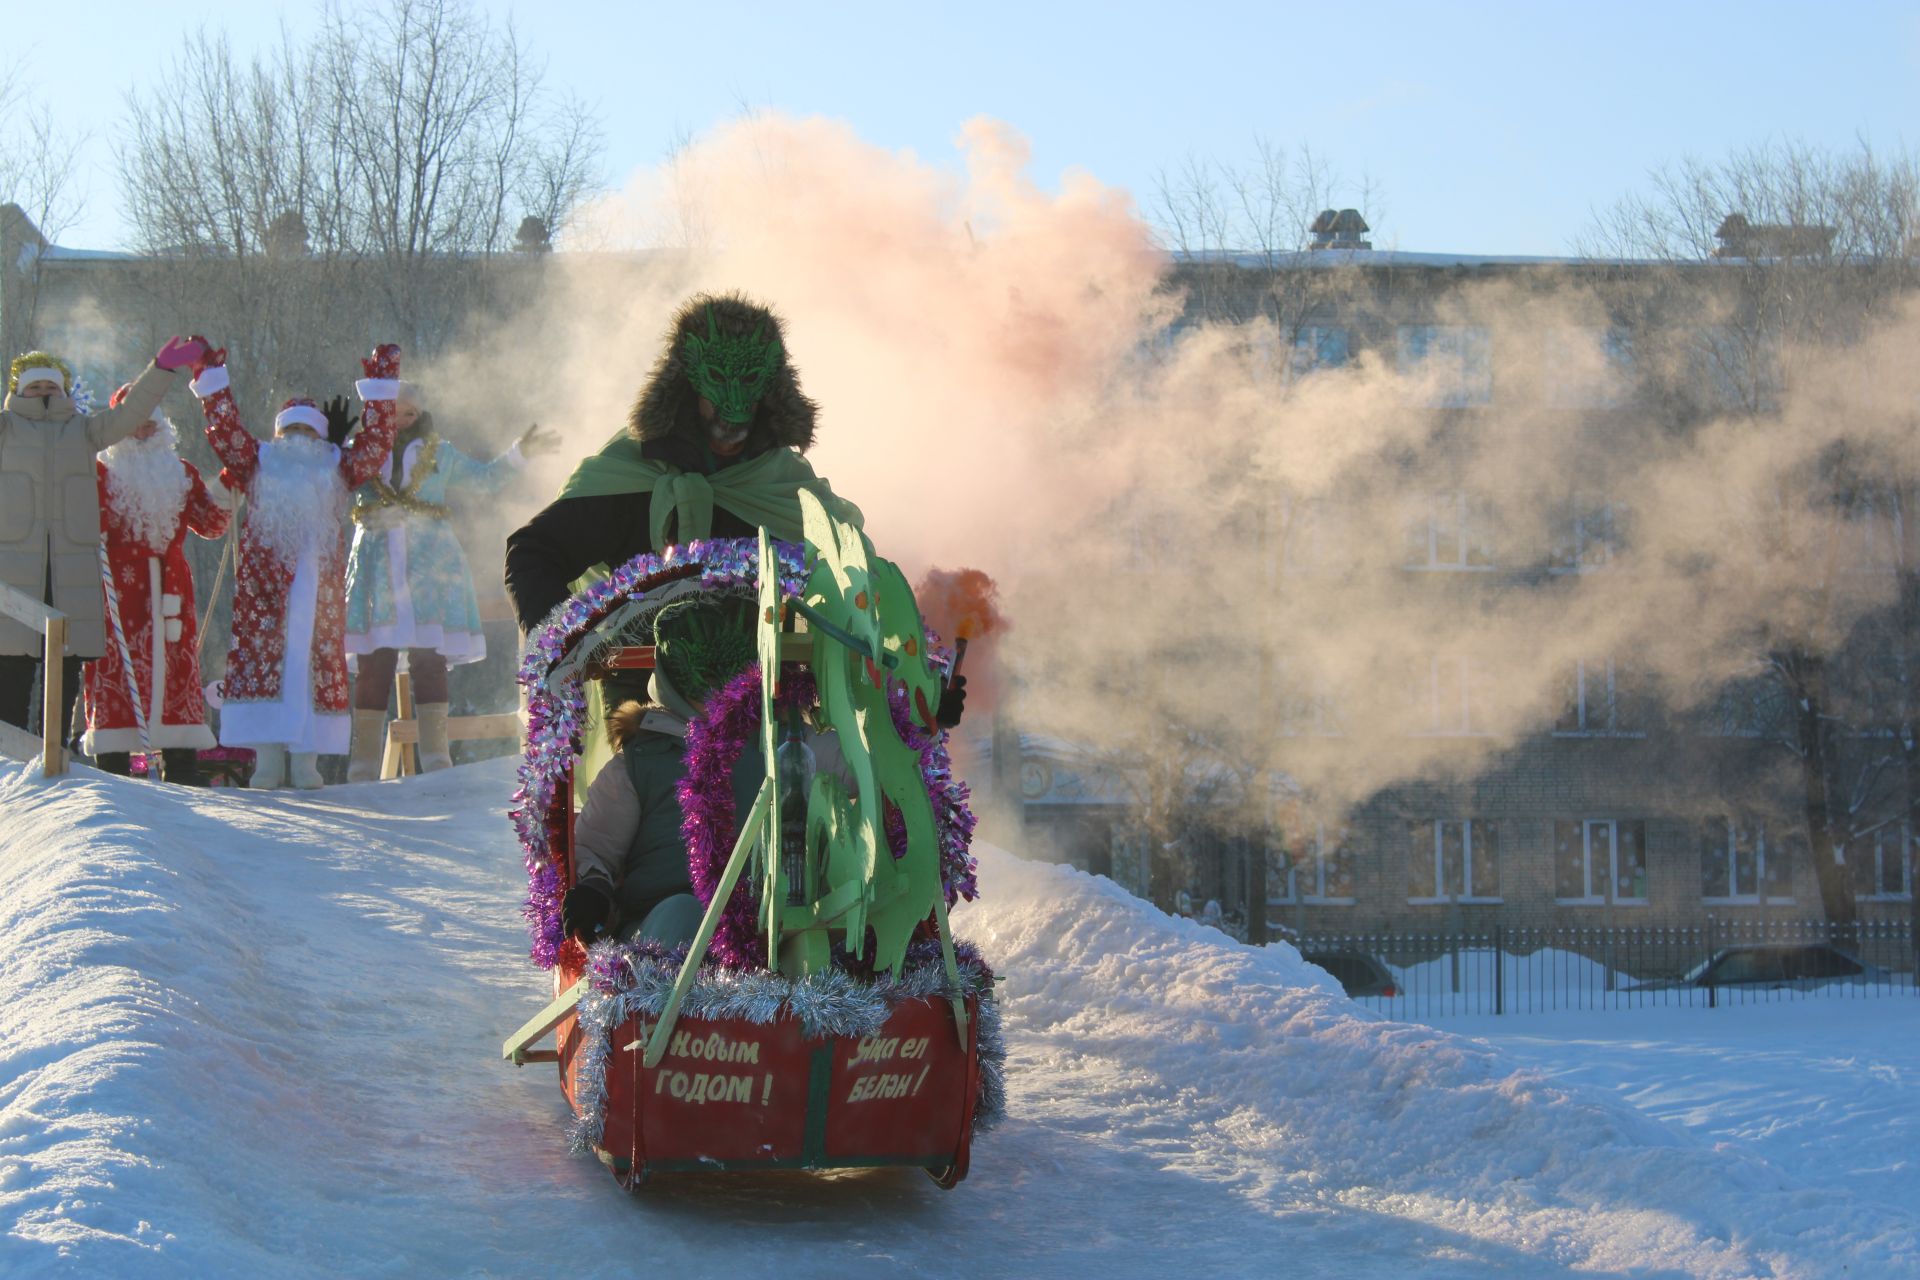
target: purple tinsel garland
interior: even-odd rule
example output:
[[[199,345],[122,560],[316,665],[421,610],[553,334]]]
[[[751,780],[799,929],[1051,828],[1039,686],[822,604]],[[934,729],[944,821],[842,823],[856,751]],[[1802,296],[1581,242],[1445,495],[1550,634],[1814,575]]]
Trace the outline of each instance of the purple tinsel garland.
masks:
[[[712,901],[738,833],[731,773],[746,744],[760,728],[761,674],[755,662],[710,697],[698,716],[687,725],[686,771],[678,787],[692,888],[704,907]],[[757,926],[754,897],[743,876],[722,914],[708,953],[710,959],[728,968],[765,967],[765,943]],[[794,672],[781,679],[776,694],[777,711],[812,707],[818,696],[811,674]]]
[[[544,969],[554,966],[564,939],[560,924],[561,877],[552,857],[549,813],[579,751],[586,714],[585,688],[578,678],[567,680],[559,691],[547,688],[547,677],[591,628],[622,603],[672,581],[694,577],[707,586],[753,589],[758,581],[758,544],[756,539],[699,540],[660,554],[644,553],[614,570],[607,578],[557,607],[529,636],[517,678],[527,695],[528,726],[511,816],[522,845],[530,884],[523,913],[530,927],[532,960]],[[774,543],[783,594],[797,593],[805,580],[804,551],[797,544]]]
[[[756,663],[711,697],[687,730],[687,768],[679,789],[691,882],[702,905],[711,903],[737,834],[731,771],[748,741],[760,728],[760,674]],[[970,809],[968,788],[954,779],[944,733],[928,733],[909,723],[904,687],[897,684],[890,691],[894,724],[905,742],[920,753],[921,769],[934,810],[943,888],[949,907],[960,896],[971,900],[977,896],[976,865],[969,848],[976,821]],[[727,968],[766,967],[765,938],[757,923],[757,903],[750,886],[741,882],[722,913],[708,956]],[[776,699],[776,709],[809,708],[817,703],[817,692],[811,673],[796,673],[781,680]],[[905,823],[895,811],[887,813],[887,840],[896,858],[905,852]]]

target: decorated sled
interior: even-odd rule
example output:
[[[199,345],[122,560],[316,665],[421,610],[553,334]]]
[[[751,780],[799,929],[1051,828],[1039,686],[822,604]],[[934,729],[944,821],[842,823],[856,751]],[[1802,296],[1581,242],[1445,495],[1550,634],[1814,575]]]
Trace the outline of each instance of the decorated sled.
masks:
[[[529,724],[515,813],[531,880],[527,909],[535,962],[553,971],[556,999],[503,1044],[510,1062],[557,1061],[575,1149],[592,1151],[631,1189],[656,1172],[919,1166],[946,1188],[966,1177],[972,1136],[1000,1112],[1002,1052],[991,970],[949,931],[948,906],[974,893],[967,789],[953,778],[935,713],[951,667],[931,643],[905,577],[804,491],[805,547],[749,539],[700,542],[637,558],[568,603],[531,640],[520,678],[529,695]],[[590,950],[562,936],[558,904],[574,879],[571,838],[594,682],[652,666],[651,621],[662,607],[693,592],[724,592],[756,601],[758,662],[710,698],[688,730],[686,779],[679,785],[691,880],[706,912],[690,946],[672,948],[648,940],[596,942]],[[780,729],[807,715],[836,735],[853,787],[822,771],[804,791],[783,775]],[[767,768],[755,800],[737,821],[731,771],[751,739]]]

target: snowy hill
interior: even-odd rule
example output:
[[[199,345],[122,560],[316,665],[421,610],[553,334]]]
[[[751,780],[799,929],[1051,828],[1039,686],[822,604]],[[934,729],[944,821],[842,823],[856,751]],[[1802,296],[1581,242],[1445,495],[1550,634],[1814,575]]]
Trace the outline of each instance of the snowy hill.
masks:
[[[1710,1141],[1593,1085],[1560,1083],[1485,1043],[1365,1015],[1284,945],[1254,952],[1194,923],[1166,918],[1103,881],[982,850],[983,900],[955,920],[1007,976],[1010,1116],[976,1145],[971,1179],[945,1194],[916,1172],[663,1178],[629,1199],[591,1158],[568,1156],[553,1069],[500,1064],[499,1040],[546,998],[545,976],[527,965],[517,906],[524,881],[504,813],[512,768],[501,761],[412,780],[299,794],[194,793],[81,772],[52,784],[9,764],[0,781],[0,1275],[161,1275],[1041,1275],[1533,1276],[1572,1271],[1647,1276],[1920,1276],[1920,1215],[1799,1178],[1735,1143]],[[1886,1016],[1914,1019],[1913,1002],[1887,1002]]]

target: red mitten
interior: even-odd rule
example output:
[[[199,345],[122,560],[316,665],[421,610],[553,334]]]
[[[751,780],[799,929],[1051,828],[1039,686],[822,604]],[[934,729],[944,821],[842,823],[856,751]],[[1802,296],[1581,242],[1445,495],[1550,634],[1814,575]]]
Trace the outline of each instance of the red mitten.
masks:
[[[200,335],[192,335],[187,341],[200,344],[201,355],[193,362],[193,371],[196,378],[208,368],[224,366],[228,354],[224,347],[214,348],[209,340]]]
[[[399,374],[401,349],[398,344],[386,343],[376,347],[371,356],[361,360],[365,376],[370,379],[397,379]]]
[[[171,336],[155,356],[153,362],[158,368],[169,371],[176,371],[184,367],[192,366],[197,372],[207,352],[207,345],[204,339],[196,337],[182,338],[176,335]]]

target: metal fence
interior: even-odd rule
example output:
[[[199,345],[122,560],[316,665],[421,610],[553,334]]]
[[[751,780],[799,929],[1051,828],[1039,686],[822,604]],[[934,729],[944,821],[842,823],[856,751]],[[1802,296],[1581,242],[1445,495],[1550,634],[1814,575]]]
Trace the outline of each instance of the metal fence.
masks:
[[[1668,1006],[1701,1008],[1798,999],[1864,999],[1915,994],[1915,937],[1912,922],[1715,921],[1696,927],[1496,928],[1488,932],[1440,934],[1316,934],[1293,939],[1305,957],[1327,969],[1359,1003],[1392,1017],[1411,1019]]]

